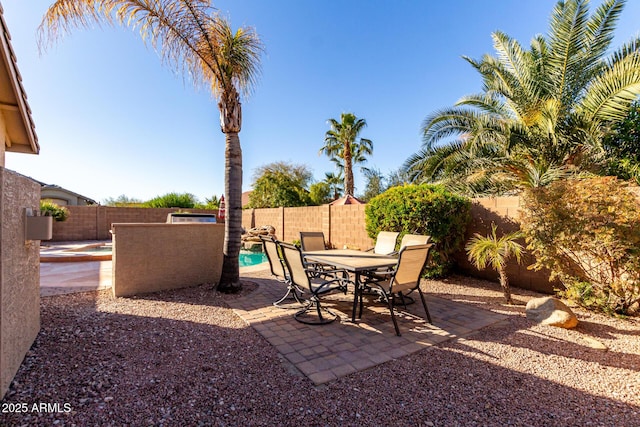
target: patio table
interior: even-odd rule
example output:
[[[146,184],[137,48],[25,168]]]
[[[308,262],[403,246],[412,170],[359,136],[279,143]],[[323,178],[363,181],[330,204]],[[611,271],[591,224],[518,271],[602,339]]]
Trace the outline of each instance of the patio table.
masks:
[[[354,299],[352,313],[352,321],[355,322],[356,316],[356,309],[360,295],[363,289],[363,285],[360,279],[361,273],[369,271],[373,271],[384,268],[395,266],[397,262],[397,257],[389,255],[378,254],[350,249],[336,249],[332,250],[311,251],[303,252],[303,256],[307,259],[317,263],[329,265],[355,274],[355,282]]]

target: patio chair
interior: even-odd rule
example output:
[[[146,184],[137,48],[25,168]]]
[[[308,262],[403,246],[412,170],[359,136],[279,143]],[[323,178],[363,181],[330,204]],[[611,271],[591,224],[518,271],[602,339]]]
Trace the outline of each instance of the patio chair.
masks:
[[[406,234],[402,237],[400,245],[400,249],[410,245],[420,245],[429,243],[430,239],[429,235]]]
[[[395,250],[396,243],[399,232],[380,231],[377,236],[376,239],[375,247],[368,250],[374,253],[387,255],[393,253]]]
[[[302,251],[313,251],[326,250],[325,238],[323,232],[299,232]]]
[[[300,296],[302,292],[292,283],[284,261],[281,256],[281,250],[279,247],[279,243],[273,236],[262,236],[261,234],[260,238],[262,242],[264,253],[266,254],[272,276],[277,280],[286,284],[287,286],[287,291],[283,297],[273,303],[273,305],[279,308],[291,308],[279,305],[291,296],[300,304],[304,303]]]
[[[310,251],[320,251],[327,250],[323,232],[300,232],[300,244],[303,252]],[[327,274],[332,275],[335,270],[331,267],[324,266],[318,263],[308,262],[304,260],[307,269],[311,270],[313,275],[323,275]]]
[[[374,281],[366,282],[366,284],[377,290],[380,295],[386,302],[389,308],[396,333],[400,337],[400,332],[394,312],[396,303],[396,298],[400,298],[404,304],[404,299],[407,294],[415,290],[419,292],[428,322],[433,323],[422,291],[420,287],[420,277],[428,258],[432,244],[423,244],[421,245],[412,245],[406,246],[400,250],[397,264],[394,270],[390,272],[387,280],[383,281]],[[362,313],[362,295],[360,295],[360,316]]]
[[[400,246],[400,250],[406,246],[427,244],[430,240],[430,236],[426,235],[409,234],[405,234],[401,240]],[[380,275],[387,275],[392,269],[382,269],[374,272],[370,272],[368,275],[371,280],[381,280],[385,277]],[[398,254],[397,250],[390,253],[393,254]]]
[[[343,291],[346,286],[342,278],[335,278],[328,280],[323,279],[319,277],[313,277],[310,271],[306,268],[300,248],[290,244],[284,243],[280,243],[284,260],[290,273],[290,277],[292,284],[304,292],[309,294],[307,302],[303,308],[294,314],[294,318],[299,322],[312,325],[327,324],[332,322],[337,319],[338,315],[324,307],[321,306],[320,297],[332,291]],[[309,313],[315,311],[317,316]]]

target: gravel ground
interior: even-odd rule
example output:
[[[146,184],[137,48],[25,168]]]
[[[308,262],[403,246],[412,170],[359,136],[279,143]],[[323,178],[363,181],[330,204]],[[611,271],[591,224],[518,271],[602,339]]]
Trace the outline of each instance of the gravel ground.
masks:
[[[134,298],[112,298],[108,290],[42,298],[42,329],[1,405],[0,426],[75,426],[191,426],[202,425],[227,426],[384,426],[640,426],[640,319],[620,320],[574,309],[581,323],[574,331],[534,325],[524,317],[524,306],[502,306],[499,285],[456,275],[448,280],[426,282],[429,293],[509,315],[506,320],[468,337],[440,345],[316,387],[281,358],[274,348],[227,307],[226,300],[241,297],[217,294],[210,285]],[[523,303],[536,294],[514,289],[515,300]],[[247,284],[242,294],[250,293],[255,285]]]

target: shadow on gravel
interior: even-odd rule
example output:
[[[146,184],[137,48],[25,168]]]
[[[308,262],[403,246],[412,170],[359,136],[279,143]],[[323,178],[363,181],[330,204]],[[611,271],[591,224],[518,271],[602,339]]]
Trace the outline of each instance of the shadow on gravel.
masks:
[[[469,350],[463,341],[453,341],[367,368],[317,387],[304,377],[293,375],[275,349],[251,328],[245,326],[225,305],[245,297],[222,297],[205,286],[133,298],[111,298],[106,291],[50,297],[42,300],[42,329],[34,345],[27,355],[2,405],[28,404],[28,412],[5,412],[0,415],[0,424],[9,426],[96,425],[234,426],[239,425],[289,426],[310,425],[334,426],[517,425],[581,426],[586,425],[635,425],[640,408],[611,398],[558,384],[531,373],[518,372],[465,354]],[[494,326],[483,330],[481,338],[491,343],[513,340],[522,324],[512,327]],[[589,366],[583,375],[599,375],[601,367]],[[50,410],[33,411],[33,403],[48,403]],[[521,349],[527,357],[538,354],[525,346]],[[311,330],[317,335],[327,330],[321,327]],[[64,403],[70,404],[70,412],[64,412]]]

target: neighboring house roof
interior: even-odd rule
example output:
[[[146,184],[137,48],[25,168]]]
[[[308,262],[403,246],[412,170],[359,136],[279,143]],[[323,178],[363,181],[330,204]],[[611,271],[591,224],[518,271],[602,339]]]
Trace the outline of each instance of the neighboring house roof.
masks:
[[[366,204],[363,202],[351,195],[346,195],[331,202],[329,205],[341,205],[360,204]]]
[[[22,79],[17,66],[16,56],[11,45],[11,37],[3,15],[4,11],[0,3],[0,60],[0,113],[4,115],[6,124],[6,151],[38,154],[40,149],[26,93],[22,84]]]
[[[97,204],[96,201],[87,197],[71,191],[61,187],[57,185],[53,185],[47,184],[40,182],[41,186],[41,199],[47,199],[47,193],[53,191],[57,192],[61,192],[67,195],[80,199],[85,200],[87,204]]]

